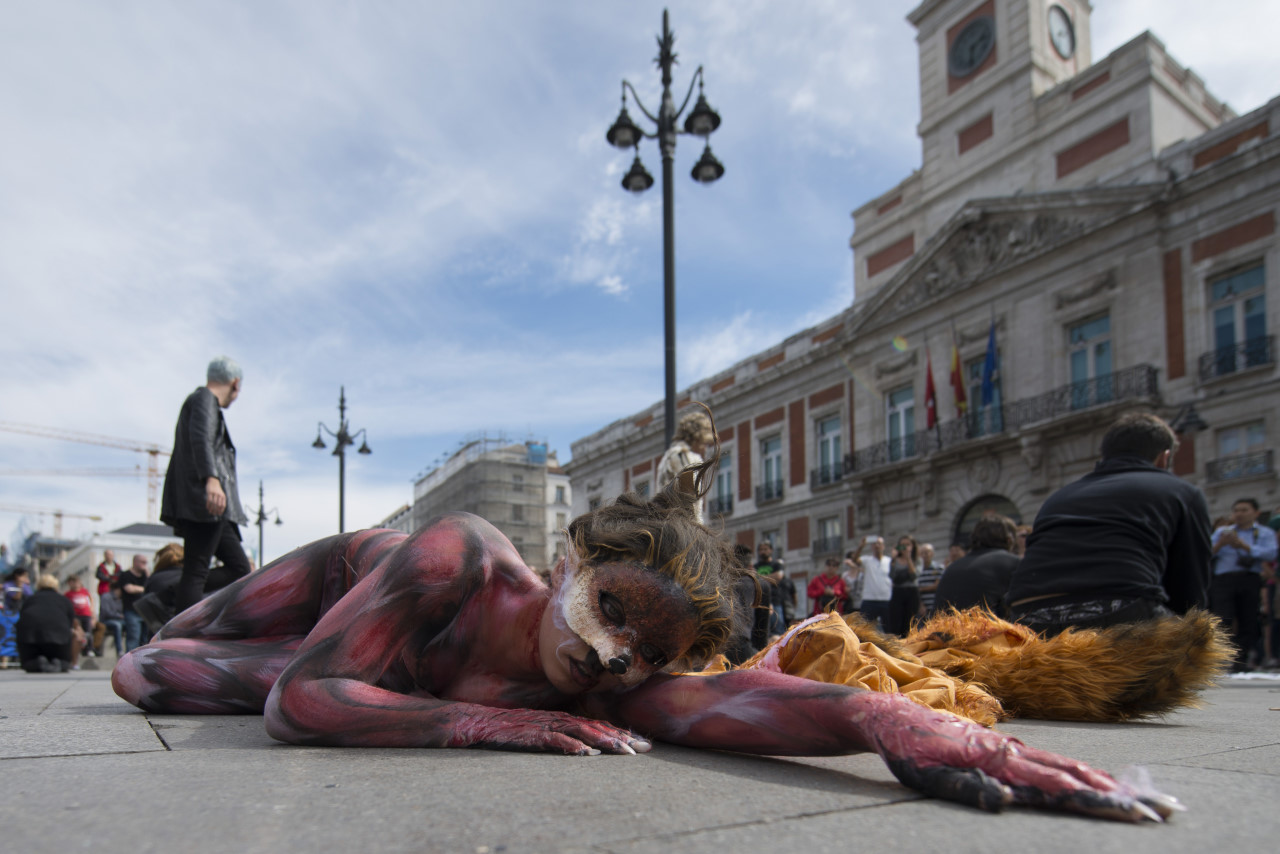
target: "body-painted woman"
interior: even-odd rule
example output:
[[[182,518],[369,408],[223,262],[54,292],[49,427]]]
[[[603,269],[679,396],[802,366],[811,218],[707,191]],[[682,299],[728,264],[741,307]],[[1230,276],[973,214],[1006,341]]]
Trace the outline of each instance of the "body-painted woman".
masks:
[[[153,641],[122,659],[112,677],[117,694],[145,710],[174,713],[264,713],[269,735],[289,743],[356,746],[505,748],[582,754],[645,752],[653,739],[691,746],[776,755],[828,755],[877,751],[901,781],[926,793],[991,809],[1020,802],[1131,820],[1157,819],[1171,812],[1173,801],[1156,793],[1134,791],[1099,771],[902,698],[760,670],[679,676],[662,671],[670,662],[704,660],[723,646],[738,621],[750,618],[730,592],[746,569],[735,564],[729,547],[693,519],[692,496],[669,489],[651,500],[629,494],[570,523],[568,551],[547,584],[525,565],[501,532],[468,513],[443,516],[412,536],[388,531],[367,531],[325,539],[287,556],[175,617]],[[701,484],[717,455],[699,471]]]

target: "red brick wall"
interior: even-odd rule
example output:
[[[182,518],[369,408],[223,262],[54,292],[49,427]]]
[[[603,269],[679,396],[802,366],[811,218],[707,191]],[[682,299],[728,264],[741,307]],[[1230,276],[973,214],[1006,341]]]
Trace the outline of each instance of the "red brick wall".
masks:
[[[762,371],[781,363],[785,357],[785,351],[774,354],[774,355],[758,361],[757,364],[758,371]]]
[[[1243,143],[1255,138],[1265,138],[1268,134],[1268,123],[1264,121],[1196,153],[1193,159],[1194,168],[1199,168],[1235,153]]]
[[[1057,154],[1056,163],[1056,177],[1060,179],[1112,152],[1130,143],[1129,120],[1127,116],[1119,121],[1101,130]]]
[[[1110,73],[1107,71],[1102,73],[1080,86],[1071,93],[1072,100],[1076,100],[1104,85],[1110,80]]]
[[[868,256],[866,264],[868,277],[872,277],[884,270],[914,255],[914,235],[911,234]]]
[[[753,529],[747,529],[736,532],[736,544],[748,547],[754,551],[755,545],[755,537]]]
[[[804,399],[800,399],[789,404],[788,430],[789,434],[789,458],[790,482],[793,487],[804,483],[806,479],[806,457],[805,450],[806,426]]]
[[[652,461],[646,461],[633,466],[632,471],[632,475],[637,477],[649,471],[653,465]]]
[[[711,392],[715,393],[730,387],[736,382],[736,376],[729,376],[718,381],[711,386]]]
[[[877,215],[882,215],[893,209],[901,204],[903,199],[901,193],[893,198],[880,205],[876,211]]]
[[[738,460],[739,500],[746,500],[752,497],[751,458],[751,447],[750,443],[751,431],[751,421],[744,421],[737,426],[738,444]]]
[[[1163,261],[1165,325],[1168,378],[1172,380],[1184,376],[1186,372],[1183,297],[1183,283],[1181,249],[1175,249],[1165,253]]]
[[[718,431],[718,437],[721,442],[728,442],[733,440],[735,434],[735,430],[733,426],[729,426]]]
[[[786,527],[787,533],[787,548],[793,550],[800,550],[810,548],[810,522],[807,516],[788,519]]]
[[[780,406],[755,418],[755,428],[759,430],[780,422],[784,419],[785,415],[784,408]]]
[[[1193,437],[1189,436],[1183,436],[1179,438],[1181,442],[1174,454],[1172,470],[1174,474],[1181,476],[1194,474],[1196,467],[1196,458]]]
[[[972,124],[958,132],[958,153],[963,154],[980,143],[993,136],[993,113],[988,113]]]
[[[809,408],[815,408],[839,399],[844,398],[844,388],[843,384],[837,384],[817,392],[809,396]]]
[[[1274,212],[1269,212],[1245,221],[1196,241],[1192,243],[1191,259],[1194,263],[1273,234],[1275,230]]]
[[[811,337],[811,344],[816,345],[826,342],[837,336],[843,328],[842,324],[838,324]]]

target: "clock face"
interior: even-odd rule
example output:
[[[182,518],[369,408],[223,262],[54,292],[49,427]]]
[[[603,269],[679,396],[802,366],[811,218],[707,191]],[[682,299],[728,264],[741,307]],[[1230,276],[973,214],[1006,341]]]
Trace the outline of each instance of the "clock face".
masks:
[[[1070,59],[1074,52],[1076,45],[1074,28],[1069,15],[1062,6],[1055,4],[1048,9],[1048,23],[1050,42],[1061,58]]]
[[[995,43],[995,22],[993,16],[982,16],[970,21],[960,32],[952,43],[948,58],[948,71],[954,77],[965,77],[973,73],[990,55]]]

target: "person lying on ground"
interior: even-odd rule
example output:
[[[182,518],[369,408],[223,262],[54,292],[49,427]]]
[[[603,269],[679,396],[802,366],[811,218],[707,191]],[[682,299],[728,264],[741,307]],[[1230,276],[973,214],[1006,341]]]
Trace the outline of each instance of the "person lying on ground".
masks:
[[[764,755],[837,755],[868,751],[878,753],[901,782],[928,794],[992,810],[1019,803],[1134,821],[1164,819],[1178,806],[1155,791],[1139,791],[1079,762],[1040,750],[961,718],[922,707],[907,698],[756,669],[697,675],[670,673],[673,661],[690,666],[715,654],[748,616],[732,594],[742,568],[725,542],[695,520],[693,508],[719,455],[713,454],[697,469],[697,496],[670,487],[652,499],[629,494],[570,523],[566,554],[545,584],[523,561],[508,540],[490,524],[470,514],[446,514],[412,535],[378,529],[341,535],[305,546],[195,605],[167,624],[152,643],[125,656],[113,671],[112,684],[119,696],[147,711],[167,713],[263,713],[270,736],[293,744],[394,747],[478,747],[584,754],[646,752],[654,741]]]

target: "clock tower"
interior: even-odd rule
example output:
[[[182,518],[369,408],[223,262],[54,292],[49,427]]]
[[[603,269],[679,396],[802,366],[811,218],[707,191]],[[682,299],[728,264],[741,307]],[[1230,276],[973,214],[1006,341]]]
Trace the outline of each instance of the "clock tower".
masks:
[[[919,132],[923,145],[925,187],[934,186],[960,178],[969,168],[961,168],[962,156],[982,145],[996,152],[1013,139],[1024,136],[1028,123],[1034,121],[1033,103],[1038,96],[1090,66],[1089,3],[1086,0],[925,0],[907,18],[918,30],[921,118]],[[978,166],[982,159],[963,157],[964,167]]]

